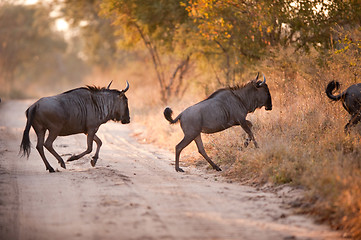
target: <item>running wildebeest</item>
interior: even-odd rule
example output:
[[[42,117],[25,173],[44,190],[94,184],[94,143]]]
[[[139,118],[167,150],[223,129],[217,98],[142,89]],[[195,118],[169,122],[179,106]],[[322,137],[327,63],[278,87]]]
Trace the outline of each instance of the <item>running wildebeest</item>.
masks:
[[[209,158],[204,149],[201,137],[201,133],[205,133],[209,134],[221,131],[236,125],[240,125],[248,135],[245,145],[246,147],[252,139],[256,148],[258,145],[251,130],[252,125],[246,118],[247,114],[253,112],[258,108],[265,106],[265,110],[272,110],[272,102],[270,93],[264,76],[263,81],[257,81],[259,73],[255,80],[251,81],[243,86],[230,87],[217,90],[206,99],[186,109],[182,112],[174,119],[172,117],[172,111],[169,107],[165,108],[164,113],[165,118],[172,124],[179,121],[184,134],[184,138],[180,143],[176,145],[175,162],[175,170],[178,172],[184,172],[179,166],[179,159],[181,151],[194,140],[197,146],[199,152],[215,170],[220,171],[222,170]]]
[[[336,81],[330,81],[326,88],[326,93],[329,98],[334,101],[338,101],[341,100],[343,106],[346,110],[351,116],[351,118],[349,122],[345,125],[345,132],[348,132],[350,127],[357,124],[361,119],[361,83],[355,84],[351,86],[345,91],[340,94],[335,96],[332,92],[339,89],[340,85],[340,83]]]
[[[130,122],[128,103],[125,93],[129,88],[128,81],[125,89],[121,91],[109,88],[112,82],[111,81],[107,88],[101,88],[90,86],[73,89],[58,95],[49,97],[42,98],[29,107],[26,111],[27,123],[24,131],[20,149],[23,155],[29,157],[30,153],[30,145],[29,132],[32,125],[37,137],[37,149],[46,167],[49,172],[55,172],[45,157],[43,146],[57,159],[62,168],[66,168],[64,161],[53,148],[53,143],[57,136],[66,136],[81,133],[87,134],[87,150],[79,154],[71,156],[68,161],[76,160],[92,152],[93,140],[98,145],[94,156],[92,157],[91,164],[94,167],[97,161],[102,143],[96,134],[100,125],[110,120],[117,121],[121,121],[121,123],[126,124]],[[46,129],[50,132],[44,144]]]

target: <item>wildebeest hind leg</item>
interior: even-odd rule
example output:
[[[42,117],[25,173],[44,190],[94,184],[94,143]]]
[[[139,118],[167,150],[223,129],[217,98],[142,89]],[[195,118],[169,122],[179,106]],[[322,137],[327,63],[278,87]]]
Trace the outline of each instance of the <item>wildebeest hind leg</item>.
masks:
[[[41,130],[34,128],[37,135],[37,144],[36,148],[38,151],[46,167],[46,171],[47,170],[50,172],[55,172],[54,170],[47,160],[44,153],[44,150],[43,145],[44,147],[45,132],[47,130]]]
[[[77,160],[87,154],[91,153],[92,151],[92,147],[93,141],[95,134],[95,132],[92,132],[87,134],[87,149],[83,152],[77,155],[74,155],[70,157],[67,161],[72,161]]]
[[[49,129],[49,135],[44,145],[49,152],[57,159],[59,164],[60,164],[62,168],[66,169],[65,163],[64,162],[60,155],[55,151],[53,147],[53,143],[56,138],[59,135],[54,131],[50,131]]]
[[[97,160],[99,156],[100,146],[101,148],[102,142],[97,136],[98,135],[94,135],[94,141],[96,142],[97,146],[96,152],[94,156],[92,157],[93,159],[91,161],[91,165],[94,167],[96,164]]]
[[[181,151],[187,146],[194,140],[194,137],[187,136],[185,135],[181,142],[176,145],[176,153],[175,166],[175,170],[178,172],[184,172],[184,170],[179,167],[179,160]]]
[[[205,151],[201,137],[201,135],[199,135],[195,138],[194,142],[195,141],[199,152],[208,162],[213,168],[214,169],[218,171],[222,171],[221,168],[218,167],[209,157],[206,153]]]
[[[354,126],[355,125],[359,122],[361,121],[361,112],[359,113],[353,114],[351,117],[350,121],[346,124],[345,129],[345,133],[348,133],[350,129],[350,127]]]

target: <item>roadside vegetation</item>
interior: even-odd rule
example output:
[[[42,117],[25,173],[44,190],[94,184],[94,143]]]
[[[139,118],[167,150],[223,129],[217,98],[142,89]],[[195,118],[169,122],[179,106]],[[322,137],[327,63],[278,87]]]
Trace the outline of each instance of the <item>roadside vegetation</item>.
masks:
[[[344,127],[350,117],[339,102],[330,102],[325,93],[326,84],[332,80],[340,81],[342,91],[353,84],[361,82],[361,5],[356,1],[258,1],[229,0],[225,1],[195,0],[164,1],[156,0],[126,0],[62,1],[53,4],[61,8],[57,16],[65,18],[70,25],[71,34],[65,39],[60,32],[54,30],[53,18],[48,16],[53,6],[45,5],[24,6],[5,3],[0,3],[0,25],[3,32],[0,36],[0,93],[2,98],[37,97],[43,96],[46,91],[51,92],[85,84],[105,86],[113,79],[113,87],[124,88],[125,80],[130,81],[129,101],[135,135],[141,141],[152,143],[173,150],[183,136],[179,125],[170,126],[163,116],[165,106],[171,106],[176,115],[187,107],[202,100],[218,88],[247,82],[255,77],[258,71],[266,76],[273,100],[273,110],[268,113],[263,108],[247,116],[253,124],[253,131],[261,148],[255,149],[252,143],[245,149],[243,145],[246,135],[239,126],[213,135],[204,135],[204,142],[207,153],[223,170],[222,174],[229,178],[249,184],[288,184],[305,189],[305,197],[298,205],[302,212],[313,214],[318,220],[328,222],[333,228],[345,231],[346,235],[357,239],[361,239],[361,124],[353,128],[349,134],[344,134]],[[194,143],[182,152],[180,163],[207,167],[207,163],[197,152]],[[32,29],[28,27],[21,27],[30,20]],[[8,22],[19,23],[10,28]]]

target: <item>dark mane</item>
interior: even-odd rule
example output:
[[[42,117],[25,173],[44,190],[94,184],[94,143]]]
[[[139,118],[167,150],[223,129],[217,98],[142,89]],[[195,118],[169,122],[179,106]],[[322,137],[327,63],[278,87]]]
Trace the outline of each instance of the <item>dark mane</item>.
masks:
[[[233,91],[234,90],[238,90],[245,87],[248,83],[240,85],[238,84],[234,86],[230,86],[227,88]]]
[[[88,85],[87,84],[85,88],[91,91],[92,92],[98,92],[106,90],[108,90],[104,87],[101,88],[94,85],[92,86]]]
[[[222,88],[220,89],[219,89],[214,92],[208,97],[207,96],[206,100],[209,99],[213,98],[221,92],[226,91],[224,90],[228,90],[228,88]]]
[[[221,88],[212,93],[207,99],[210,99],[214,97],[220,93],[221,92],[228,90],[235,91],[233,90],[238,90],[245,87],[248,84],[244,84],[240,85],[238,84],[234,86],[230,86],[223,88]]]
[[[110,89],[103,87],[102,88],[94,86],[86,85],[86,86],[85,90],[86,89],[92,92],[92,93],[105,92],[111,92],[119,95],[123,91],[120,91],[116,89]]]
[[[113,89],[108,89],[104,87],[98,87],[94,85],[90,86],[92,85],[86,85],[85,87],[81,87],[69,90],[65,92],[62,93],[65,94],[78,90],[86,90],[91,92],[92,93],[96,93],[105,91],[116,92],[117,92],[119,95],[120,91]]]

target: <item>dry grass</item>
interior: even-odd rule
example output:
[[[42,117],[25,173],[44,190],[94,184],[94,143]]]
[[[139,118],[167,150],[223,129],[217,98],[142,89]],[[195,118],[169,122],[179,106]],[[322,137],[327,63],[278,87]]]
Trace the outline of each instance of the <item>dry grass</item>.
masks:
[[[307,191],[305,198],[304,211],[315,214],[321,221],[327,221],[335,228],[342,228],[354,238],[361,238],[361,126],[356,126],[348,136],[344,132],[344,127],[350,117],[340,104],[331,102],[324,93],[328,80],[336,79],[343,83],[343,91],[348,86],[354,83],[351,72],[349,76],[346,71],[341,72],[337,65],[327,71],[322,71],[318,69],[312,56],[303,56],[293,59],[285,51],[276,59],[266,60],[258,67],[266,74],[273,100],[273,110],[267,113],[263,108],[248,116],[248,120],[252,121],[254,134],[260,146],[259,150],[255,149],[252,142],[248,148],[242,147],[246,136],[244,132],[240,127],[235,127],[219,133],[210,135],[202,135],[207,153],[223,169],[223,173],[230,178],[257,184],[269,182],[276,184],[282,184],[286,183],[303,186]],[[150,100],[157,92],[148,93],[144,92],[146,85],[134,87],[133,94],[137,102],[133,106],[134,121],[147,127],[138,132],[138,137],[144,140],[164,147],[173,150],[176,144],[182,139],[183,135],[179,125],[169,125],[163,116],[164,105]],[[189,106],[205,98],[204,89],[194,90],[181,99],[169,103],[176,115]],[[193,143],[182,152],[181,163],[207,165],[206,161],[199,155]],[[253,76],[246,72],[245,76]],[[144,99],[144,94],[150,95]]]

